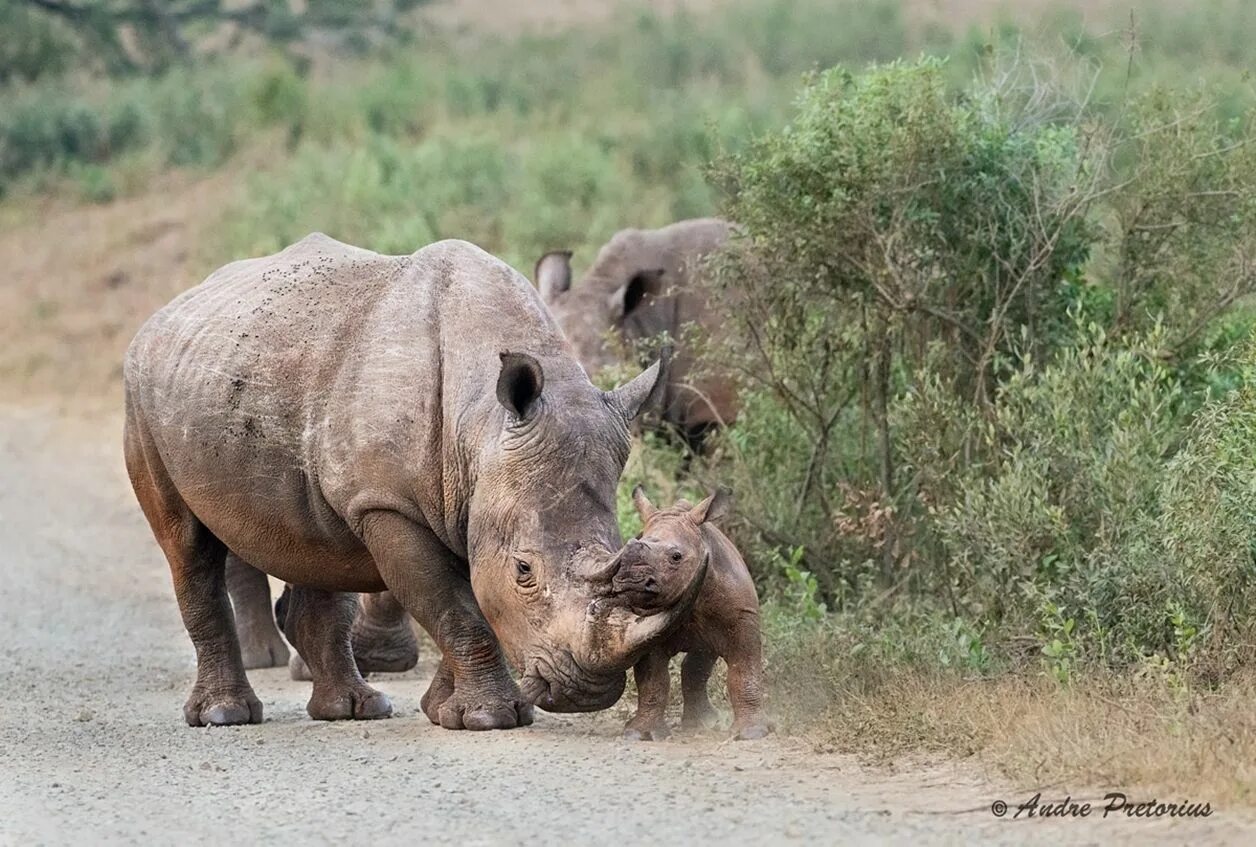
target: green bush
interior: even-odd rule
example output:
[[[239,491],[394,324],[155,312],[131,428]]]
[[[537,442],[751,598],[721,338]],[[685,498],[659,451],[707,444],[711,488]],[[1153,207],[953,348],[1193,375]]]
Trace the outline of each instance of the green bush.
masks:
[[[732,482],[743,503],[736,538],[752,555],[759,584],[787,595],[807,571],[821,600],[849,614],[881,596],[898,596],[926,616],[947,615],[977,633],[984,662],[998,649],[1010,660],[1027,637],[1040,646],[1030,657],[1066,681],[1083,662],[1182,661],[1206,649],[1230,657],[1252,563],[1250,479],[1230,454],[1242,431],[1247,371],[1208,363],[1246,334],[1251,320],[1231,310],[1256,287],[1248,259],[1256,245],[1256,160],[1249,126],[1224,120],[1210,95],[1156,92],[1133,97],[1119,115],[1070,100],[1055,88],[1016,84],[1017,66],[955,95],[946,82],[945,65],[929,59],[852,74],[836,69],[811,78],[788,125],[719,160],[711,172],[724,194],[723,210],[744,232],[717,260],[715,287],[730,309],[719,354],[745,376],[744,410],[698,474]],[[1229,487],[1203,521],[1185,505],[1222,481]],[[800,555],[791,572],[773,564]]]

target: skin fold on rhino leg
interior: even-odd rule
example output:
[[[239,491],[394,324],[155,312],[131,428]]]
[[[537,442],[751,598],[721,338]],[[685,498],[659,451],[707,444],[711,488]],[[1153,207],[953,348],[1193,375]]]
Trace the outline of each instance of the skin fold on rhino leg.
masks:
[[[363,537],[384,581],[399,601],[429,633],[442,651],[442,664],[447,664],[454,680],[454,690],[436,709],[438,723],[444,728],[481,730],[514,727],[532,723],[532,705],[525,700],[507,669],[499,642],[480,610],[465,574],[466,567],[441,544],[431,531],[394,512],[379,510],[371,512],[363,519]]]
[[[422,710],[432,723],[440,725],[439,709],[454,692],[454,682],[453,669],[443,657],[427,690],[421,698],[420,705]]]
[[[326,591],[299,586],[290,586],[282,622],[285,632],[304,658],[313,679],[313,692],[306,709],[315,720],[366,719],[386,718],[392,715],[392,706],[388,697],[365,683],[355,664],[350,643],[350,630],[359,604],[355,594]]]
[[[177,492],[154,448],[128,423],[125,442],[126,465],[140,505],[170,565],[173,583],[182,618],[197,653],[197,679],[184,708],[185,719],[190,726],[260,723],[264,712],[246,677],[226,586],[225,571],[226,547],[192,513]]]
[[[681,671],[683,702],[682,728],[691,730],[711,728],[719,717],[708,696],[708,682],[717,658],[713,652],[702,650],[688,652],[682,662]]]
[[[237,636],[239,640],[245,669],[280,667],[289,662],[289,650],[275,624],[271,603],[269,582],[265,574],[229,551],[226,561],[226,581],[234,612]]]
[[[638,691],[638,705],[636,714],[625,724],[624,737],[631,740],[663,740],[670,734],[665,714],[669,696],[670,684],[669,666],[670,658],[666,650],[654,649],[647,653],[634,667],[634,676]]]
[[[360,595],[361,607],[354,620],[351,632],[353,653],[359,669],[364,675],[373,672],[402,672],[414,668],[418,660],[418,643],[410,623],[410,615],[389,591]]]

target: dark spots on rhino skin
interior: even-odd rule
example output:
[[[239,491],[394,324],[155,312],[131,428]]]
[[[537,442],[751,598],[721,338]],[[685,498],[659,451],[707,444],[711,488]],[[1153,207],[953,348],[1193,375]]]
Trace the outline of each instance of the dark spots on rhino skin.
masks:
[[[246,417],[243,422],[243,429],[246,436],[254,438],[260,438],[262,434],[260,426],[256,422],[254,418],[250,417]]]

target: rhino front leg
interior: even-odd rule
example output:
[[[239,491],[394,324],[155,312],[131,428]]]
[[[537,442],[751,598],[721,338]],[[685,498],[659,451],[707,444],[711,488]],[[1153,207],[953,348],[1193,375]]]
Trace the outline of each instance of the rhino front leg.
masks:
[[[510,728],[532,723],[532,706],[524,698],[507,669],[498,640],[482,614],[465,575],[466,566],[444,547],[431,531],[396,513],[382,510],[369,513],[363,523],[363,537],[384,581],[397,599],[435,640],[453,679],[454,690],[436,709],[438,723],[444,728],[480,730]]]
[[[425,715],[435,724],[440,725],[439,709],[454,692],[454,678],[451,666],[443,657],[427,690],[421,699],[420,706]]]
[[[313,680],[313,692],[306,711],[316,720],[367,719],[391,717],[393,707],[388,697],[365,683],[354,661],[350,640],[350,631],[358,606],[356,595],[319,590],[300,586],[289,586],[285,591],[285,606],[282,623],[285,632],[305,660]]]
[[[418,660],[418,646],[409,614],[390,592],[361,594],[361,607],[353,623],[351,634],[354,657],[360,671],[364,674],[375,672],[402,672],[414,668]]]
[[[670,685],[669,665],[671,657],[663,649],[655,649],[646,654],[634,667],[634,676],[638,691],[638,706],[636,714],[625,725],[624,738],[631,740],[663,740],[670,734],[665,715],[669,697]]]
[[[280,667],[289,662],[289,650],[278,630],[272,611],[269,582],[265,574],[229,551],[226,560],[226,582],[235,615],[235,623],[245,669]]]

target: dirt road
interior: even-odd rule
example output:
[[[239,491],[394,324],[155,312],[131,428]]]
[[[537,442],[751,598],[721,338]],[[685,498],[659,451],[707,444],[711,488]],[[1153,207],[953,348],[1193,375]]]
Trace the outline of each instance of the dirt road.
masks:
[[[1252,843],[1241,817],[1223,812],[1197,822],[997,820],[989,810],[995,798],[1015,804],[1034,792],[987,784],[975,772],[948,765],[901,767],[893,774],[865,769],[849,757],[815,754],[799,739],[731,744],[718,737],[688,738],[660,744],[630,744],[617,738],[623,714],[566,717],[540,714],[535,727],[479,735],[435,729],[416,709],[424,684],[413,675],[390,676],[377,682],[395,699],[397,718],[375,723],[315,723],[303,713],[309,688],[276,669],[250,674],[267,713],[265,724],[241,728],[189,729],[179,711],[194,676],[193,651],[181,627],[166,568],[127,487],[119,453],[119,419],[67,420],[50,411],[0,406],[0,844],[251,842],[400,844],[405,843],[721,843],[1084,843],[1139,842]]]

